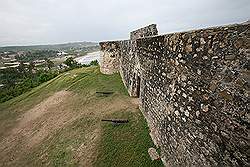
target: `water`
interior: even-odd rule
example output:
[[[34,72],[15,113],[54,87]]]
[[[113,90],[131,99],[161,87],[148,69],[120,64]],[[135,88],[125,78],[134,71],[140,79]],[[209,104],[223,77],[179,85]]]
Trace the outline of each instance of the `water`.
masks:
[[[75,60],[79,63],[82,64],[90,64],[90,62],[96,60],[100,63],[100,59],[102,52],[100,51],[96,51],[98,52],[92,52],[87,54],[87,55],[79,57],[74,59]]]

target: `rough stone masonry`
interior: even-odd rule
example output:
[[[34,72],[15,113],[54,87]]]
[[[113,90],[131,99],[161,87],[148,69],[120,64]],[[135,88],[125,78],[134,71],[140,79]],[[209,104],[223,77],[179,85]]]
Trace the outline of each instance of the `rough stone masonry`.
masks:
[[[163,35],[159,35],[155,24],[131,32],[129,40],[104,42],[99,43],[104,54],[103,55],[101,65],[101,71],[106,74],[110,74],[119,72],[130,95],[134,97],[139,97],[140,103],[140,108],[146,119],[151,130],[150,134],[156,146],[160,148],[161,152],[161,158],[165,166],[250,166],[250,145],[249,141],[250,115],[249,111],[250,107],[249,99],[250,93],[250,23],[245,23],[197,30]]]

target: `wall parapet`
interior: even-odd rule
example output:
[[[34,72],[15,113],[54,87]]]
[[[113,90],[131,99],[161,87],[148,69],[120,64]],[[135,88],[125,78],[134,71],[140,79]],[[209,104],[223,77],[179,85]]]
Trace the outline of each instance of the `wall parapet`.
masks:
[[[119,58],[118,60],[120,49],[120,41],[110,41],[108,42],[100,42],[99,44],[103,53],[101,57],[100,68],[101,72],[105,74],[111,74],[115,73],[119,71]]]
[[[116,59],[116,72],[120,72],[123,81],[130,95],[139,97],[140,101],[140,108],[148,123],[151,130],[151,135],[154,142],[161,150],[161,158],[166,166],[249,166],[249,140],[250,115],[249,111],[250,81],[250,24],[247,23],[196,30],[192,31],[142,37],[134,33],[137,38],[124,41],[118,41],[116,51],[111,53],[115,55]],[[102,50],[110,53],[110,51],[104,47]]]
[[[130,40],[135,40],[141,38],[149,37],[153,36],[158,35],[158,31],[156,25],[157,24],[151,24],[151,25],[138,29],[134,31],[130,32]]]

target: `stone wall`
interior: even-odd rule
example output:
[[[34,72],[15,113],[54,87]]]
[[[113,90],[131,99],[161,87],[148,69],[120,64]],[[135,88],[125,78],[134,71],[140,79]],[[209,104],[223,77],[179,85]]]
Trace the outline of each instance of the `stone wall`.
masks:
[[[130,38],[131,40],[135,40],[139,38],[141,38],[153,36],[158,35],[158,31],[156,25],[157,24],[152,24],[148,26],[147,26],[131,32],[130,34]]]
[[[100,65],[100,69],[102,73],[107,74],[112,74],[119,71],[119,61],[118,57],[120,52],[120,42],[118,41],[112,41],[108,42],[103,42],[99,43],[101,48],[101,50],[103,53],[101,57]]]
[[[104,53],[101,59],[102,59],[100,67],[102,73],[107,74],[111,74],[119,71],[123,80],[123,82],[126,87],[127,88],[130,95],[131,96],[135,97],[139,96],[138,88],[139,86],[139,60],[137,54],[137,42],[136,40],[142,37],[147,37],[155,35],[159,34],[158,33],[157,29],[155,24],[151,24],[151,25],[141,28],[130,33],[130,40],[117,41],[101,42],[100,41],[101,50]]]
[[[249,101],[250,89],[250,24],[238,24],[228,26],[205,29],[129,40],[118,42],[119,48],[118,64],[123,81],[131,95],[140,97],[140,108],[146,119],[151,130],[151,135],[153,140],[157,147],[160,147],[162,160],[166,166],[249,166],[250,149],[249,144],[250,112],[249,114],[250,105]]]
[[[221,27],[190,32],[178,33],[137,40],[138,53],[140,61],[142,83],[141,86],[141,96],[142,110],[152,127],[157,128],[156,141],[161,148],[162,158],[167,165],[172,166],[244,166],[248,164],[249,148],[248,136],[249,130],[249,57],[250,42],[249,44],[250,32],[249,25],[234,25],[236,26]]]

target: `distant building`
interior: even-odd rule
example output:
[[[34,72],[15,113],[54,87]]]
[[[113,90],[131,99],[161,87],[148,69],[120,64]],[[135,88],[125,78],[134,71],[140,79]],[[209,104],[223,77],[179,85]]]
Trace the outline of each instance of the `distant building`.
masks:
[[[62,51],[58,53],[57,52],[57,56],[63,56],[69,54],[63,51]]]

